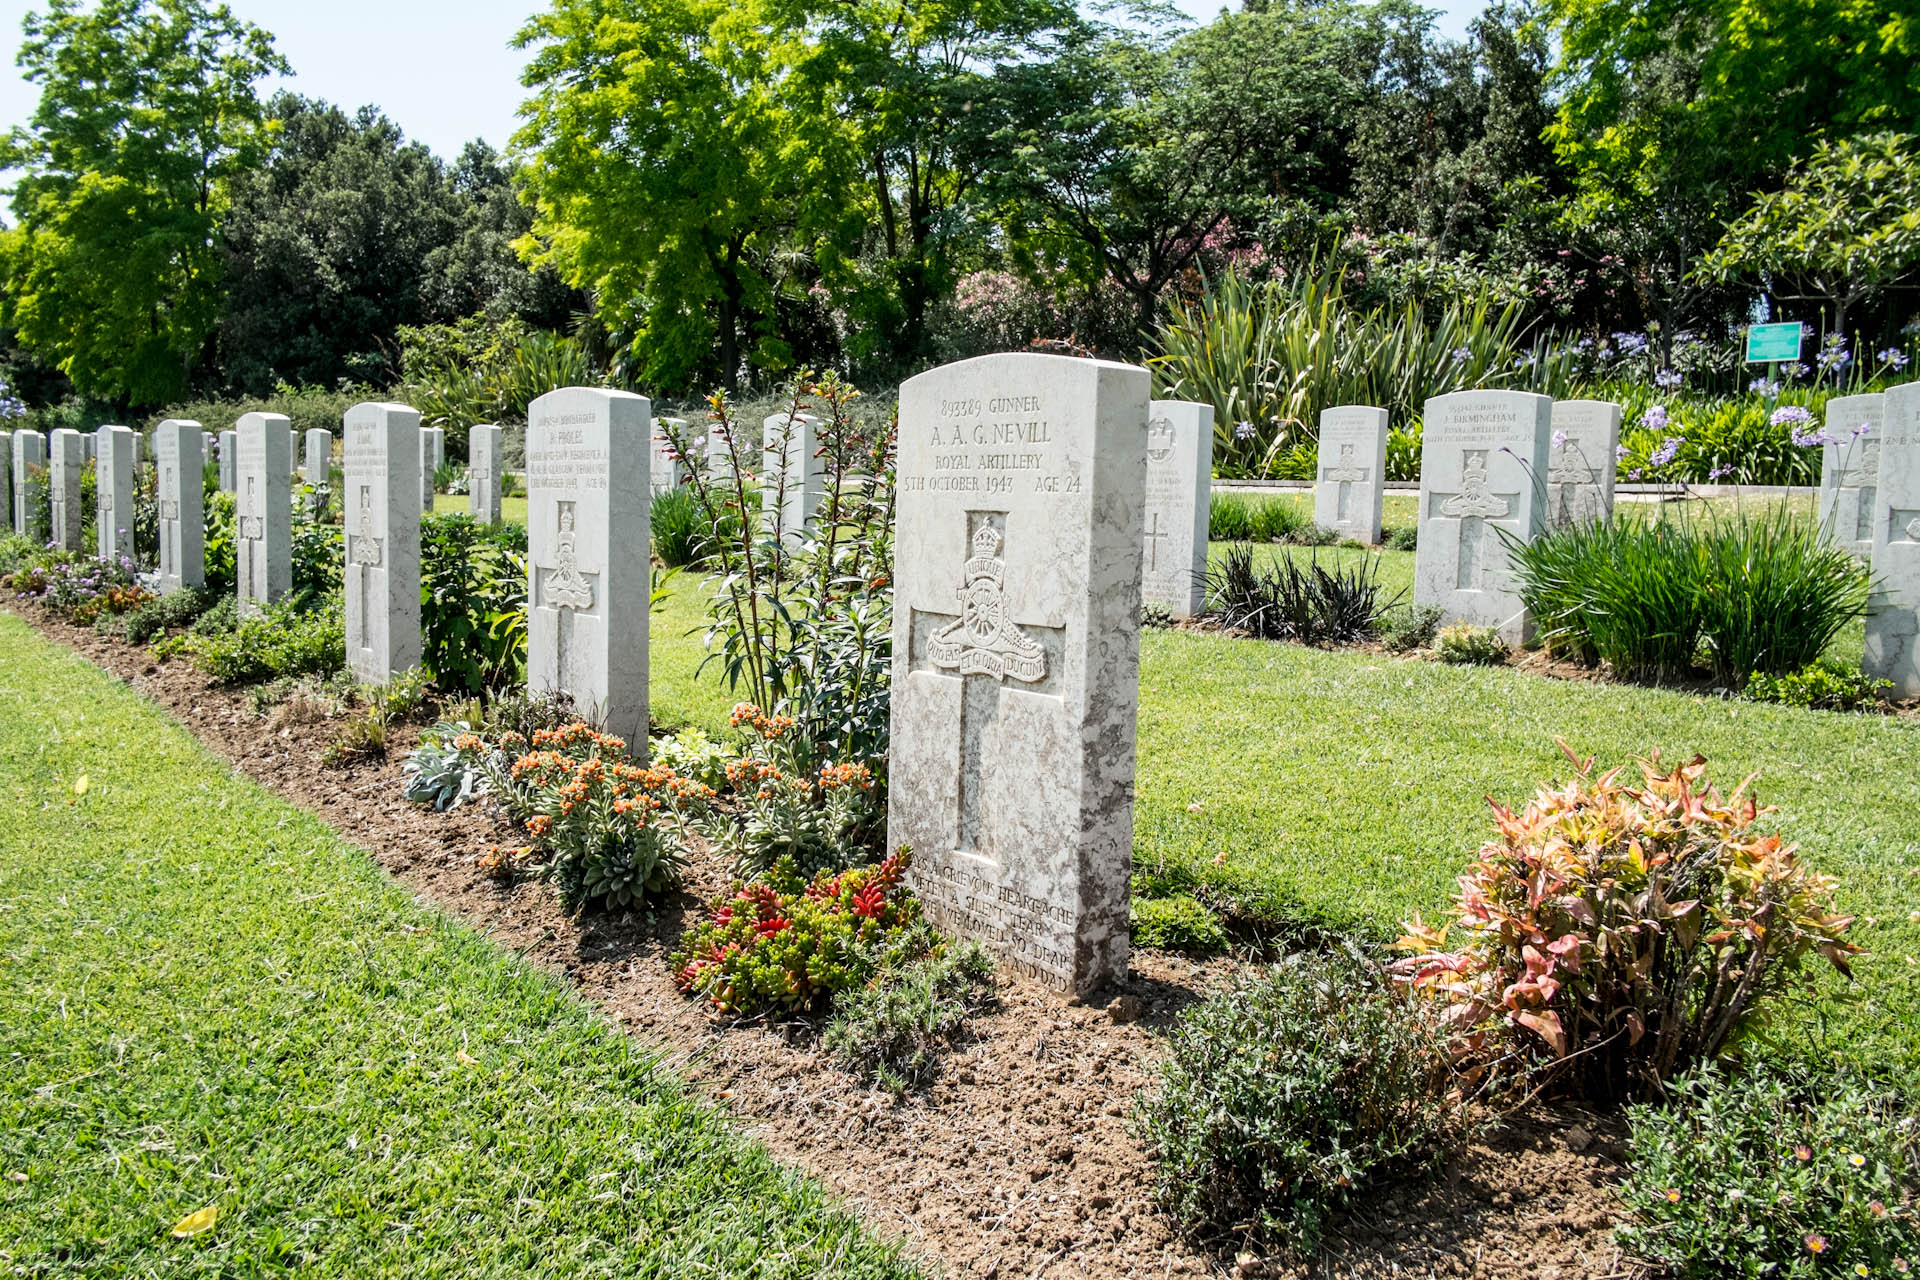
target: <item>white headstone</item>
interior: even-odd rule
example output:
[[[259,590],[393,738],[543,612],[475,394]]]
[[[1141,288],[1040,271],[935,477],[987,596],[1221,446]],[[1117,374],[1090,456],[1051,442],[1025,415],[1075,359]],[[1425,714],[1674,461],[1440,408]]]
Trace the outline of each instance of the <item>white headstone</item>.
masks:
[[[238,432],[230,430],[219,433],[217,443],[217,458],[219,469],[219,487],[222,492],[233,493],[237,492],[236,479],[236,463],[238,443]]]
[[[291,483],[292,427],[285,415],[254,412],[243,415],[237,424],[235,452],[236,481],[235,536],[238,604],[242,613],[253,613],[290,592],[292,584],[291,547]]]
[[[1555,401],[1552,411],[1552,432],[1547,473],[1547,524],[1553,527],[1604,521],[1612,515],[1618,460],[1617,456],[1623,409],[1618,403],[1592,400]]]
[[[96,557],[105,561],[133,555],[134,491],[134,451],[139,434],[126,426],[104,425],[96,432]]]
[[[1143,558],[1143,604],[1163,606],[1176,618],[1194,618],[1204,610],[1204,579],[1208,558],[1214,409],[1208,404],[1169,400],[1150,402],[1146,449],[1146,501]],[[1039,453],[1029,450],[1029,456],[1037,460]]]
[[[82,456],[83,463],[90,463],[95,460],[95,450],[96,440],[93,432],[81,432]]]
[[[51,517],[51,541],[56,549],[81,552],[85,514],[82,503],[82,471],[85,465],[84,438],[80,432],[66,427],[53,430],[50,437],[49,480]]]
[[[8,431],[0,431],[0,530],[17,531],[13,516],[15,503],[13,482],[12,433]]]
[[[1514,391],[1466,391],[1428,399],[1424,414],[1419,525],[1415,580],[1415,603],[1441,607],[1445,623],[1464,622],[1497,628],[1510,644],[1529,640],[1531,621],[1517,591],[1500,531],[1528,543],[1544,528],[1546,461],[1551,447],[1552,403],[1549,397]]]
[[[132,442],[132,457],[133,465],[137,471],[143,463],[145,445],[145,435],[141,432],[135,429]]]
[[[804,535],[816,514],[824,496],[826,480],[825,461],[819,456],[818,419],[808,414],[789,415],[782,412],[763,420],[763,452],[762,461],[763,511],[772,529],[776,511],[783,538],[797,538]]]
[[[501,520],[501,450],[503,431],[498,425],[475,425],[470,430],[468,439],[469,461],[469,511],[474,520],[488,524],[498,524]]]
[[[302,477],[307,486],[317,486],[329,483],[333,444],[333,433],[325,429],[313,428],[305,432],[305,450]]]
[[[217,452],[217,439],[216,435],[203,429],[202,433],[203,445],[203,458],[207,460],[215,460]]]
[[[649,474],[650,402],[626,391],[567,387],[541,396],[529,407],[526,445],[529,553],[528,686],[532,692],[564,691],[572,695],[576,709],[643,751],[648,727],[648,624],[650,600]]]
[[[443,428],[421,428],[419,442],[419,454],[421,505],[423,513],[432,513],[435,503],[434,475],[445,458],[445,434]]]
[[[1020,353],[980,357],[923,373],[901,387],[888,844],[914,850],[911,879],[931,921],[952,932],[984,941],[1026,975],[1062,990],[1085,992],[1126,973],[1149,384],[1144,368],[1057,355]]]
[[[154,434],[160,587],[162,593],[205,585],[204,531],[204,460],[202,452],[208,436],[195,421],[169,419],[158,424]]]
[[[1380,542],[1389,415],[1386,409],[1367,406],[1336,406],[1321,413],[1314,511],[1315,523],[1372,546]]]
[[[1873,394],[1832,398],[1826,403],[1821,478],[1818,494],[1818,521],[1824,537],[1865,560],[1872,556],[1879,467],[1886,417],[1885,396]]]
[[[1882,427],[1875,490],[1871,565],[1877,584],[1867,619],[1862,667],[1868,675],[1893,681],[1893,695],[1902,698],[1920,697],[1920,383],[1907,383],[1884,392]]]
[[[381,684],[421,664],[421,591],[419,414],[407,406],[390,403],[362,403],[349,409],[343,419],[343,494],[346,536],[344,581],[347,661],[351,672],[362,682]]]
[[[17,429],[11,434],[11,468],[13,528],[16,533],[27,534],[35,528],[35,521],[29,494],[30,469],[44,466],[46,461],[46,440],[39,432],[27,429]]]
[[[674,491],[686,482],[687,470],[684,462],[662,427],[670,426],[676,436],[684,442],[688,442],[687,425],[683,418],[655,419],[651,448],[651,487],[654,498]]]

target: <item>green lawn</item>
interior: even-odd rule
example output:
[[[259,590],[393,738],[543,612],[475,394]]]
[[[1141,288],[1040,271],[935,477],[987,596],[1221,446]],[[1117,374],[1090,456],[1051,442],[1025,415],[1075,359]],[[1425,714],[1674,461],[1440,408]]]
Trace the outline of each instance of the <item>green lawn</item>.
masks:
[[[911,1276],[912,1271],[809,1183],[786,1172],[683,1091],[649,1056],[540,972],[411,899],[323,824],[238,777],[121,684],[0,614],[0,1169],[0,1268],[26,1276],[450,1276]],[[194,1239],[171,1239],[168,1227],[209,1205],[219,1211],[214,1229]]]

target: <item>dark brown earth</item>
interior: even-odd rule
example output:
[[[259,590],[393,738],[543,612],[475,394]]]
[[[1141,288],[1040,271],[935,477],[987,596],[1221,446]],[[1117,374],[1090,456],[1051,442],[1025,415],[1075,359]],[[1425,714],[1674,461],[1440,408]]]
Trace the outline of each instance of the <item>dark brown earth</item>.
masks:
[[[323,818],[419,895],[548,968],[630,1033],[664,1050],[669,1064],[733,1114],[776,1154],[828,1184],[875,1229],[951,1275],[1014,1278],[1203,1275],[1306,1277],[1471,1276],[1559,1280],[1640,1275],[1613,1244],[1610,1231],[1622,1212],[1611,1190],[1622,1149],[1618,1120],[1537,1104],[1455,1160],[1439,1179],[1383,1193],[1333,1224],[1326,1253],[1310,1262],[1182,1241],[1152,1201],[1150,1164],[1126,1124],[1133,1097],[1147,1082],[1174,1014],[1230,981],[1234,962],[1136,952],[1127,983],[1080,1005],[1002,976],[997,1001],[927,1093],[898,1103],[845,1075],[817,1046],[818,1021],[793,1017],[719,1023],[675,990],[665,958],[706,897],[725,886],[723,861],[695,855],[688,892],[646,916],[565,916],[544,884],[498,885],[476,865],[490,845],[518,843],[509,827],[476,807],[441,815],[401,800],[401,764],[419,729],[393,731],[385,758],[338,771],[318,763],[339,722],[305,720],[288,704],[266,718],[251,715],[245,694],[217,688],[186,662],[156,665],[145,652],[64,623],[33,602],[12,601],[12,611],[127,682],[257,782]],[[1141,999],[1141,1021],[1117,1023],[1105,1006],[1123,994]]]

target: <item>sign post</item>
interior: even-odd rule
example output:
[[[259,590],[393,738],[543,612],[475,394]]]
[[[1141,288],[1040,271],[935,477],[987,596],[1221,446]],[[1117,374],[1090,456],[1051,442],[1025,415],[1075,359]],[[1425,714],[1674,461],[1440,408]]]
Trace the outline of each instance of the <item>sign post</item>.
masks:
[[[1798,321],[1752,325],[1747,329],[1746,363],[1769,363],[1768,382],[1777,388],[1779,362],[1799,360],[1803,338],[1801,325]],[[1769,399],[1777,398],[1777,389]]]

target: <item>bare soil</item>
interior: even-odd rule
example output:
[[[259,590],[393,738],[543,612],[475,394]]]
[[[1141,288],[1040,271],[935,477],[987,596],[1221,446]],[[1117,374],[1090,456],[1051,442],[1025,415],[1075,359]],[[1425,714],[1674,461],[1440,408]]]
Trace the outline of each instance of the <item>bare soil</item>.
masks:
[[[339,722],[252,715],[245,692],[219,688],[184,661],[156,665],[146,652],[62,622],[36,603],[14,600],[6,607],[140,691],[252,779],[323,818],[416,893],[562,978],[625,1030],[664,1051],[668,1062],[778,1155],[828,1184],[876,1229],[948,1275],[1015,1278],[1195,1275],[1305,1277],[1467,1276],[1558,1280],[1639,1275],[1610,1236],[1622,1211],[1613,1193],[1624,1136],[1617,1118],[1537,1104],[1428,1182],[1389,1190],[1333,1222],[1327,1250],[1315,1260],[1254,1256],[1231,1243],[1186,1241],[1153,1202],[1151,1165],[1127,1126],[1134,1095],[1147,1085],[1174,1016],[1231,980],[1234,962],[1136,951],[1126,983],[1081,1004],[1001,975],[996,1001],[926,1093],[898,1102],[843,1073],[817,1045],[818,1019],[773,1018],[721,1023],[675,989],[665,958],[728,876],[719,857],[695,855],[687,892],[647,914],[566,916],[543,883],[497,884],[476,863],[489,846],[521,843],[506,824],[477,806],[440,815],[401,799],[401,764],[419,729],[395,727],[384,759],[336,770],[318,763]],[[1123,1022],[1108,1007],[1122,995],[1138,997],[1143,1017]]]

